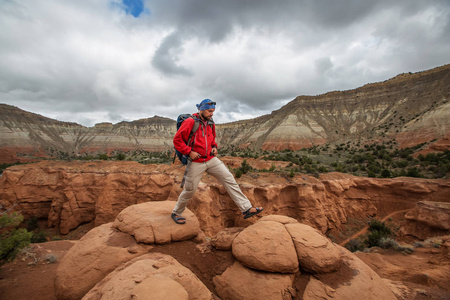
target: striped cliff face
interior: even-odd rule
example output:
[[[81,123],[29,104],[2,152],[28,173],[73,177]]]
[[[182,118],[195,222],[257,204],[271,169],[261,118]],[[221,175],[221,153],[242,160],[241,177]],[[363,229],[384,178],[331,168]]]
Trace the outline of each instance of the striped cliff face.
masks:
[[[372,141],[395,140],[400,148],[408,147],[427,142],[431,150],[442,151],[450,148],[450,64],[434,69],[418,73],[399,75],[387,81],[371,84],[350,91],[338,91],[316,96],[299,96],[284,106],[270,114],[252,119],[217,125],[217,141],[219,145],[232,145],[261,150],[296,150],[326,143],[357,141],[368,142]],[[89,152],[109,153],[115,150],[129,151],[127,150],[164,151],[173,149],[172,139],[176,130],[175,121],[167,118],[155,117],[129,122],[121,122],[116,124],[102,123],[88,128],[75,123],[62,122],[31,113],[9,105],[0,104],[0,163],[9,163],[26,160],[26,158],[53,156],[57,154],[72,156]]]
[[[442,67],[428,71],[414,74],[403,74],[384,82],[371,84],[352,90],[340,92],[332,92],[317,96],[302,96],[298,97],[280,109],[262,117],[222,125],[218,126],[219,138],[220,143],[248,146],[265,150],[279,150],[288,149],[295,150],[325,143],[342,142],[374,139],[375,140],[385,140],[392,139],[397,141],[400,147],[409,147],[420,143],[433,141],[445,148],[450,146],[450,106],[449,102],[450,88],[450,64]]]

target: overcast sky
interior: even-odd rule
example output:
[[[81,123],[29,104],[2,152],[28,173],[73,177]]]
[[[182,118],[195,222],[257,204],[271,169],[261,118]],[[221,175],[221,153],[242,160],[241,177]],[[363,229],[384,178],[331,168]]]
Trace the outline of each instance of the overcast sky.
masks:
[[[96,123],[130,121],[157,115],[175,119],[180,113],[192,113],[196,111],[195,104],[207,97],[217,102],[215,121],[221,123],[256,117],[276,110],[299,95],[319,95],[330,91],[354,89],[368,83],[386,80],[401,73],[422,71],[450,63],[450,0],[273,0],[113,0],[0,0],[0,102],[62,121],[76,122],[90,127]]]

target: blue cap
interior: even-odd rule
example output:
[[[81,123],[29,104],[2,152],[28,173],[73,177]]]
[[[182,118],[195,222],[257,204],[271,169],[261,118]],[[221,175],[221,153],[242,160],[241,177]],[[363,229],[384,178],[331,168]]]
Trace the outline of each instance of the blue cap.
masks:
[[[201,103],[196,105],[199,111],[201,111],[209,109],[215,109],[216,102],[213,101],[209,99],[205,99],[201,101]]]

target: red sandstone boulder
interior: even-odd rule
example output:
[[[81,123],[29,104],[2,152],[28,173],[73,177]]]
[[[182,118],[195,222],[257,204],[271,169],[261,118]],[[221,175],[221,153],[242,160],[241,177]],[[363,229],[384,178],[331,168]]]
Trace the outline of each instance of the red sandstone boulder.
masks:
[[[294,241],[295,248],[297,252],[299,263],[302,269],[315,273],[325,273],[334,271],[339,267],[340,261],[340,252],[332,242],[318,231],[310,226],[298,223],[292,223],[284,225]]]
[[[340,300],[354,299],[375,300],[396,300],[396,297],[386,284],[374,271],[353,254],[340,246],[335,246],[339,248],[342,264],[338,271],[333,273],[323,274],[311,278],[303,294],[303,300],[327,299]]]
[[[123,263],[148,251],[148,243],[164,243],[189,239],[195,237],[200,231],[197,220],[189,210],[184,211],[190,224],[181,225],[174,223],[170,216],[175,202],[164,201],[162,202],[152,202],[131,206],[124,210],[118,217],[115,222],[102,225],[91,230],[74,246],[68,252],[61,261],[58,267],[55,282],[55,289],[58,299],[79,299],[108,274]]]
[[[260,221],[243,230],[235,239],[232,244],[232,253],[241,263],[251,268],[270,272],[291,273],[298,271],[298,261],[296,251],[291,237],[283,224],[273,221]]]
[[[257,299],[273,300],[277,299],[281,300],[286,299],[291,299],[294,293],[292,286],[294,278],[294,274],[287,274],[263,272],[247,268],[242,265],[238,262],[236,262],[224,272],[220,275],[213,278],[213,282],[220,299],[234,299],[238,300]]]
[[[70,300],[80,299],[99,281],[121,264],[148,251],[144,247],[140,247],[131,236],[116,230],[108,223],[95,228],[90,231],[82,238],[68,251],[59,264],[56,272],[55,283],[55,292],[57,299],[61,300],[65,299]]]
[[[112,226],[125,233],[132,235],[138,243],[154,244],[152,243],[160,244],[191,239],[197,236],[200,230],[198,219],[190,210],[186,209],[182,216],[186,218],[186,223],[182,225],[176,224],[170,216],[175,205],[175,201],[160,201],[156,202],[149,202],[133,205],[126,208],[119,214]]]
[[[164,254],[156,253],[148,253],[125,263],[109,274],[84,296],[82,300],[117,299],[188,299],[211,300],[212,294],[208,289],[190,270],[183,266],[172,257]]]
[[[244,229],[235,239],[232,244],[232,251],[238,261],[222,274],[213,278],[217,293],[223,299],[290,299],[298,297],[293,286],[294,274],[298,265],[304,270],[314,273],[310,278],[305,290],[301,291],[304,299],[380,299],[395,300],[396,298],[384,281],[373,271],[353,254],[347,250],[332,243],[318,231],[289,217],[269,215],[262,218],[254,224]],[[288,270],[288,266],[290,261],[292,274],[282,274]],[[296,250],[296,257],[292,258],[292,249]],[[275,248],[280,245],[280,249]]]
[[[232,244],[234,240],[237,236],[244,228],[242,227],[234,227],[230,228],[227,228],[221,231],[213,237],[211,238],[211,242],[210,242],[213,247],[219,250],[231,250],[232,248]]]

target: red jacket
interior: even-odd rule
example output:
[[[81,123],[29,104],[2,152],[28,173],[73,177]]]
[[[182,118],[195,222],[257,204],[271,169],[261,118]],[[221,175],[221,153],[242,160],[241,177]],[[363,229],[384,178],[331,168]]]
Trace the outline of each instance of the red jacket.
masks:
[[[175,149],[183,154],[188,155],[192,150],[200,154],[201,157],[193,162],[204,162],[209,160],[213,158],[211,151],[213,147],[217,149],[217,145],[215,139],[216,135],[215,130],[215,125],[212,126],[208,125],[208,122],[201,120],[200,125],[198,129],[191,139],[190,145],[186,145],[189,138],[190,133],[193,128],[196,121],[192,118],[187,118],[181,125],[174,137],[173,142]],[[197,113],[193,114],[194,118],[201,119]]]

